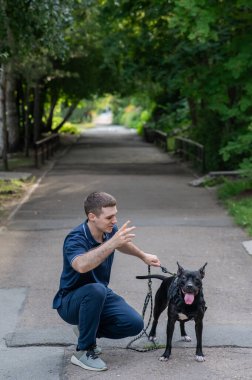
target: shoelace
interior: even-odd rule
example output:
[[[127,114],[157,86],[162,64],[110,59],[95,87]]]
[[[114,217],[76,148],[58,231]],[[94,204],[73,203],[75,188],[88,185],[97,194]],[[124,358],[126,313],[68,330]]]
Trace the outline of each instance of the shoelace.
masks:
[[[96,346],[94,346],[90,347],[87,351],[87,357],[91,357],[92,359],[96,359],[99,357],[95,354],[94,350]]]

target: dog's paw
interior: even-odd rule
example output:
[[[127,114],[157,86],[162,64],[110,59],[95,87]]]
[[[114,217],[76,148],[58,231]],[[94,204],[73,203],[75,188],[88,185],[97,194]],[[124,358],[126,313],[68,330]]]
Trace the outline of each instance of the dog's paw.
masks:
[[[156,336],[149,336],[148,339],[149,341],[154,342],[157,340]]]
[[[192,341],[191,337],[186,335],[187,336],[184,336],[180,339],[183,341],[187,342],[191,342]]]
[[[162,356],[159,358],[159,361],[168,361],[169,358]]]
[[[199,362],[204,362],[205,361],[205,357],[203,356],[196,355],[195,358],[196,361]]]

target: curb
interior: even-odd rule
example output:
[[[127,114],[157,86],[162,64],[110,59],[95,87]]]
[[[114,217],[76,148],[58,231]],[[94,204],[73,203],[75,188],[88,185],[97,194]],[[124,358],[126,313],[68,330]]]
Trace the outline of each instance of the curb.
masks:
[[[252,240],[248,240],[250,241],[243,241],[242,244],[245,249],[248,255],[249,254],[251,257],[252,255]]]

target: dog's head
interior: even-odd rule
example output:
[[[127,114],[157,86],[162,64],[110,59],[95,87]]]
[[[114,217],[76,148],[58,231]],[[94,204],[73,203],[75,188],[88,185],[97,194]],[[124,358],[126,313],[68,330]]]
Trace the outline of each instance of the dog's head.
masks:
[[[204,278],[205,274],[205,268],[207,264],[206,262],[198,271],[193,271],[185,270],[177,261],[178,268],[177,275],[178,281],[178,285],[182,293],[184,300],[185,304],[191,305],[202,287],[202,279]]]

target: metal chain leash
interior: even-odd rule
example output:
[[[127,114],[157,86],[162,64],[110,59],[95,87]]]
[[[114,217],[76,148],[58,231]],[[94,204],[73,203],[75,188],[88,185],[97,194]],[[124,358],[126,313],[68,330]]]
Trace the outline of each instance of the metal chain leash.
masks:
[[[148,292],[145,299],[143,308],[142,313],[143,320],[149,303],[150,301],[150,314],[148,322],[146,327],[142,330],[140,334],[138,335],[132,340],[127,344],[126,349],[130,349],[139,352],[146,352],[158,349],[159,348],[156,344],[154,340],[153,342],[152,340],[153,346],[146,348],[138,348],[132,347],[133,343],[138,340],[145,334],[148,339],[147,329],[148,329],[152,319],[153,309],[153,305],[152,286],[152,282],[151,277],[148,281]],[[168,274],[174,275],[174,273],[169,272],[166,268],[160,265],[160,267],[163,273],[170,273]],[[152,274],[151,273],[149,265],[148,267],[148,275]]]
[[[154,346],[149,348],[138,348],[132,347],[133,343],[138,340],[144,335],[148,338],[147,330],[150,324],[152,318],[153,310],[153,306],[152,287],[152,281],[150,278],[148,281],[148,292],[145,299],[143,308],[142,313],[143,320],[149,303],[150,301],[150,307],[151,307],[149,319],[146,327],[141,331],[139,335],[138,335],[127,344],[126,349],[130,349],[139,352],[145,352],[150,351],[156,349],[156,345],[154,341]],[[151,273],[150,270],[150,266],[148,266],[148,275],[152,274]]]

